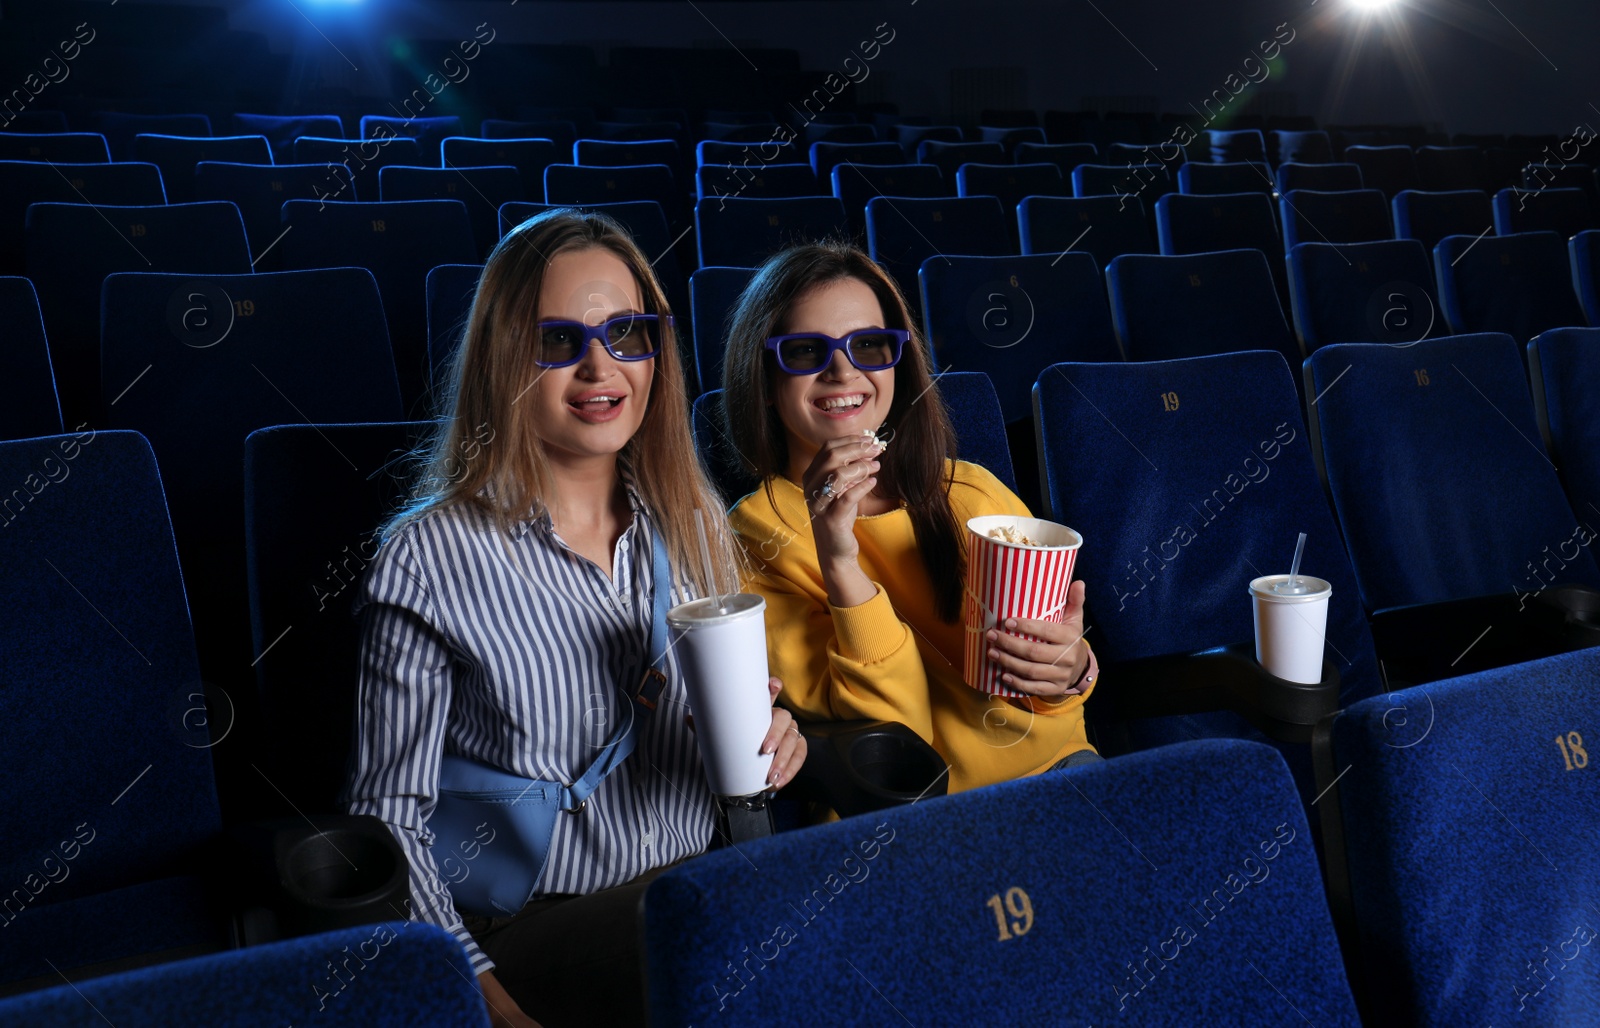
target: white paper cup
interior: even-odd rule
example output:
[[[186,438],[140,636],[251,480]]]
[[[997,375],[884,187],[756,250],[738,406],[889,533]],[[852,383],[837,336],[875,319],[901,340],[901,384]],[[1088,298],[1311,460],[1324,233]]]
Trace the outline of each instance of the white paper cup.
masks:
[[[965,632],[963,675],[967,684],[988,694],[1019,697],[1027,694],[1006,687],[1001,680],[1005,669],[987,657],[989,646],[984,633],[1011,617],[1060,622],[1063,618],[1081,536],[1066,526],[1039,519],[1009,515],[991,515],[968,519],[969,544],[962,613]],[[1027,546],[989,537],[989,530],[1009,525],[1040,545]],[[1005,632],[1016,637],[1038,642],[1035,637],[1019,632]]]
[[[739,798],[767,790],[767,778],[774,755],[759,752],[772,721],[764,622],[765,599],[757,595],[740,593],[722,596],[724,614],[707,598],[678,605],[668,612],[669,645],[675,647],[694,719],[694,729],[712,793]]]
[[[1249,590],[1253,600],[1257,659],[1263,667],[1278,678],[1302,684],[1315,684],[1321,681],[1327,616],[1332,584],[1324,580],[1304,575],[1298,576],[1297,581],[1311,589],[1307,594],[1283,595],[1272,591],[1274,586],[1288,580],[1287,574],[1258,577],[1250,583]]]

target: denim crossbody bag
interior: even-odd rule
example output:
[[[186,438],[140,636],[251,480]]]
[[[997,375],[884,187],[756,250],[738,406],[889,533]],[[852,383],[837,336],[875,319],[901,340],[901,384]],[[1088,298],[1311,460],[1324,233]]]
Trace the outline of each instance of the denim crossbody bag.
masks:
[[[558,816],[578,814],[600,782],[632,753],[666,683],[667,613],[671,588],[666,544],[652,525],[653,571],[650,663],[632,689],[624,688],[628,717],[572,785],[529,779],[456,755],[443,756],[438,803],[426,821],[435,837],[433,851],[457,855],[467,874],[448,885],[457,911],[486,917],[515,915],[532,898],[550,851]]]

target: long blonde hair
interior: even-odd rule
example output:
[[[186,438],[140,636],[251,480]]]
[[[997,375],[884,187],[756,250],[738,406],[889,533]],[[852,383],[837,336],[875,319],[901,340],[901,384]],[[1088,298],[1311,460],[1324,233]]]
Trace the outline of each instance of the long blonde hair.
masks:
[[[534,362],[539,297],[548,263],[560,254],[591,248],[605,249],[627,264],[641,292],[644,312],[667,317],[671,310],[645,256],[618,223],[603,214],[564,208],[544,212],[508,231],[489,256],[472,302],[462,342],[449,364],[444,386],[444,412],[432,434],[415,455],[421,466],[409,500],[382,530],[385,539],[411,522],[453,504],[470,504],[489,514],[504,539],[515,522],[547,510],[557,488],[530,407],[517,402],[544,370]],[[639,428],[618,454],[663,536],[678,580],[694,585],[699,596],[737,590],[741,560],[717,497],[696,456],[682,358],[676,333],[663,323],[647,410]],[[718,582],[708,582],[697,544],[695,509],[703,509]]]

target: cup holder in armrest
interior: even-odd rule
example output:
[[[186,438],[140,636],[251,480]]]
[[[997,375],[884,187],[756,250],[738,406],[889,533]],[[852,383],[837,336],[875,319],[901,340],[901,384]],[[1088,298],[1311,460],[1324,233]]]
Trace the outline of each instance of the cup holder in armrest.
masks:
[[[835,722],[799,722],[799,727],[809,746],[806,761],[793,783],[784,791],[826,804],[843,817],[913,802],[920,797],[945,795],[948,787],[948,766],[934,749],[905,725],[891,722],[858,720]]]

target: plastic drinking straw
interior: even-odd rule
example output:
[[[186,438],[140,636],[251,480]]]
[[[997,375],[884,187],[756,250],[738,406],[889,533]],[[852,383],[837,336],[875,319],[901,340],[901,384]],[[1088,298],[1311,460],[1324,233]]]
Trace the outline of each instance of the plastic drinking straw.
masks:
[[[1289,577],[1287,582],[1288,590],[1292,591],[1296,586],[1296,581],[1306,539],[1306,533],[1302,532],[1299,535]]]
[[[696,508],[695,514],[699,546],[705,570],[708,587],[711,591],[711,597],[718,614],[726,614],[720,594],[717,592],[713,565],[710,554],[707,534],[704,522],[703,513],[700,508]]]

